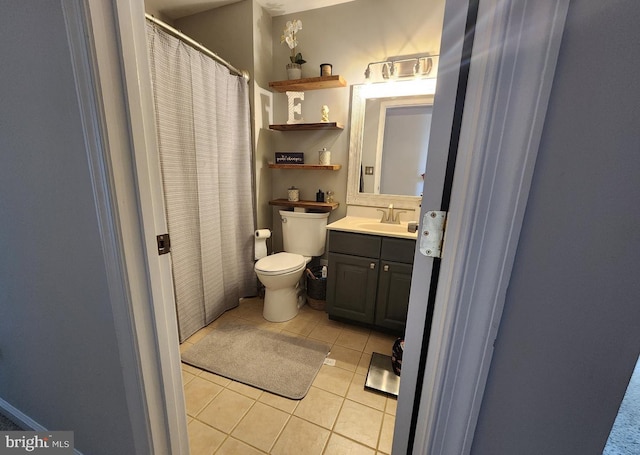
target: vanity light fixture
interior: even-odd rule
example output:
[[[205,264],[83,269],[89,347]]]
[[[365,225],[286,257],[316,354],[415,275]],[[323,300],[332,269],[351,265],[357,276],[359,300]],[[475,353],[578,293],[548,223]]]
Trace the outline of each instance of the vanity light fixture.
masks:
[[[392,65],[394,64],[388,65],[390,64],[384,63],[381,69],[383,79],[389,79],[390,77],[390,73],[393,74],[393,67]],[[391,66],[392,69],[390,69],[390,65]]]
[[[364,73],[365,78],[368,82],[371,77],[371,65],[383,65],[381,69],[381,73],[384,79],[388,79],[391,74],[392,77],[394,73],[393,62],[389,61],[379,61],[375,62],[370,62],[367,67]],[[386,72],[386,77],[385,75]]]
[[[433,68],[433,59],[430,57],[424,57],[419,59],[416,69],[417,75],[424,77],[429,75]]]
[[[373,62],[369,62],[364,73],[366,82],[372,82],[387,81],[399,78],[420,78],[429,76],[433,68],[433,59],[439,56],[433,56],[425,55],[413,57]],[[378,73],[372,74],[372,70],[379,68],[379,77]]]

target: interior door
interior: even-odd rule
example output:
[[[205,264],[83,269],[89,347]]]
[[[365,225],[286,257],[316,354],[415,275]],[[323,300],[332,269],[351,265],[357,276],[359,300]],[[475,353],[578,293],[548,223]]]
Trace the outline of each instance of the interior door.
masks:
[[[448,0],[446,4],[436,93],[434,99],[433,112],[420,215],[420,221],[428,210],[447,210],[450,198],[467,82],[469,69],[469,63],[473,42],[473,30],[477,14],[478,0]],[[393,453],[411,453],[416,435],[416,424],[428,344],[433,307],[439,268],[439,259],[424,256],[419,252],[420,236],[419,234],[414,260],[406,330],[402,374],[394,434]]]
[[[493,345],[499,325],[523,218],[555,70],[569,0],[549,0],[533,2],[490,0],[448,0],[446,4],[440,66],[434,109],[422,211],[438,209],[448,211],[443,260],[426,258],[416,253],[393,449],[393,453],[465,454],[470,452],[493,351]],[[447,164],[437,163],[446,156]],[[444,165],[444,176],[438,172]]]

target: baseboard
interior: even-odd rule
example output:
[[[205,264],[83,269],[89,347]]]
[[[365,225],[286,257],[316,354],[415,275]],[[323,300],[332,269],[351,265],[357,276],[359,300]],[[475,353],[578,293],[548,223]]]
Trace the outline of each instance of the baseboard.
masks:
[[[15,423],[27,431],[45,432],[50,431],[46,428],[0,397],[0,412]],[[77,455],[84,455],[75,448],[73,452]]]
[[[40,424],[19,410],[6,401],[0,398],[0,409],[4,415],[21,427],[28,431],[49,431],[45,427]]]

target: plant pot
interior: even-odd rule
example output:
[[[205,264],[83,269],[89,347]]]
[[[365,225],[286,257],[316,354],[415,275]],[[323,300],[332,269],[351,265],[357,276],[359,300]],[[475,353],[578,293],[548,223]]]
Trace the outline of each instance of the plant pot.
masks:
[[[301,79],[302,75],[301,70],[301,64],[295,63],[290,63],[286,65],[287,71],[288,80],[290,80]]]

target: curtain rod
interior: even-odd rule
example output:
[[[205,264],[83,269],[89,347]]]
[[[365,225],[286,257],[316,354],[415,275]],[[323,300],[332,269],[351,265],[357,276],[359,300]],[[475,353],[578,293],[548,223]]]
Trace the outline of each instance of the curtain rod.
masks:
[[[168,24],[145,12],[146,19],[157,25],[175,37],[185,42],[196,49],[200,51],[227,67],[232,74],[243,77],[248,81],[250,78],[249,72],[245,70],[239,70],[222,58],[199,43],[194,40]]]

